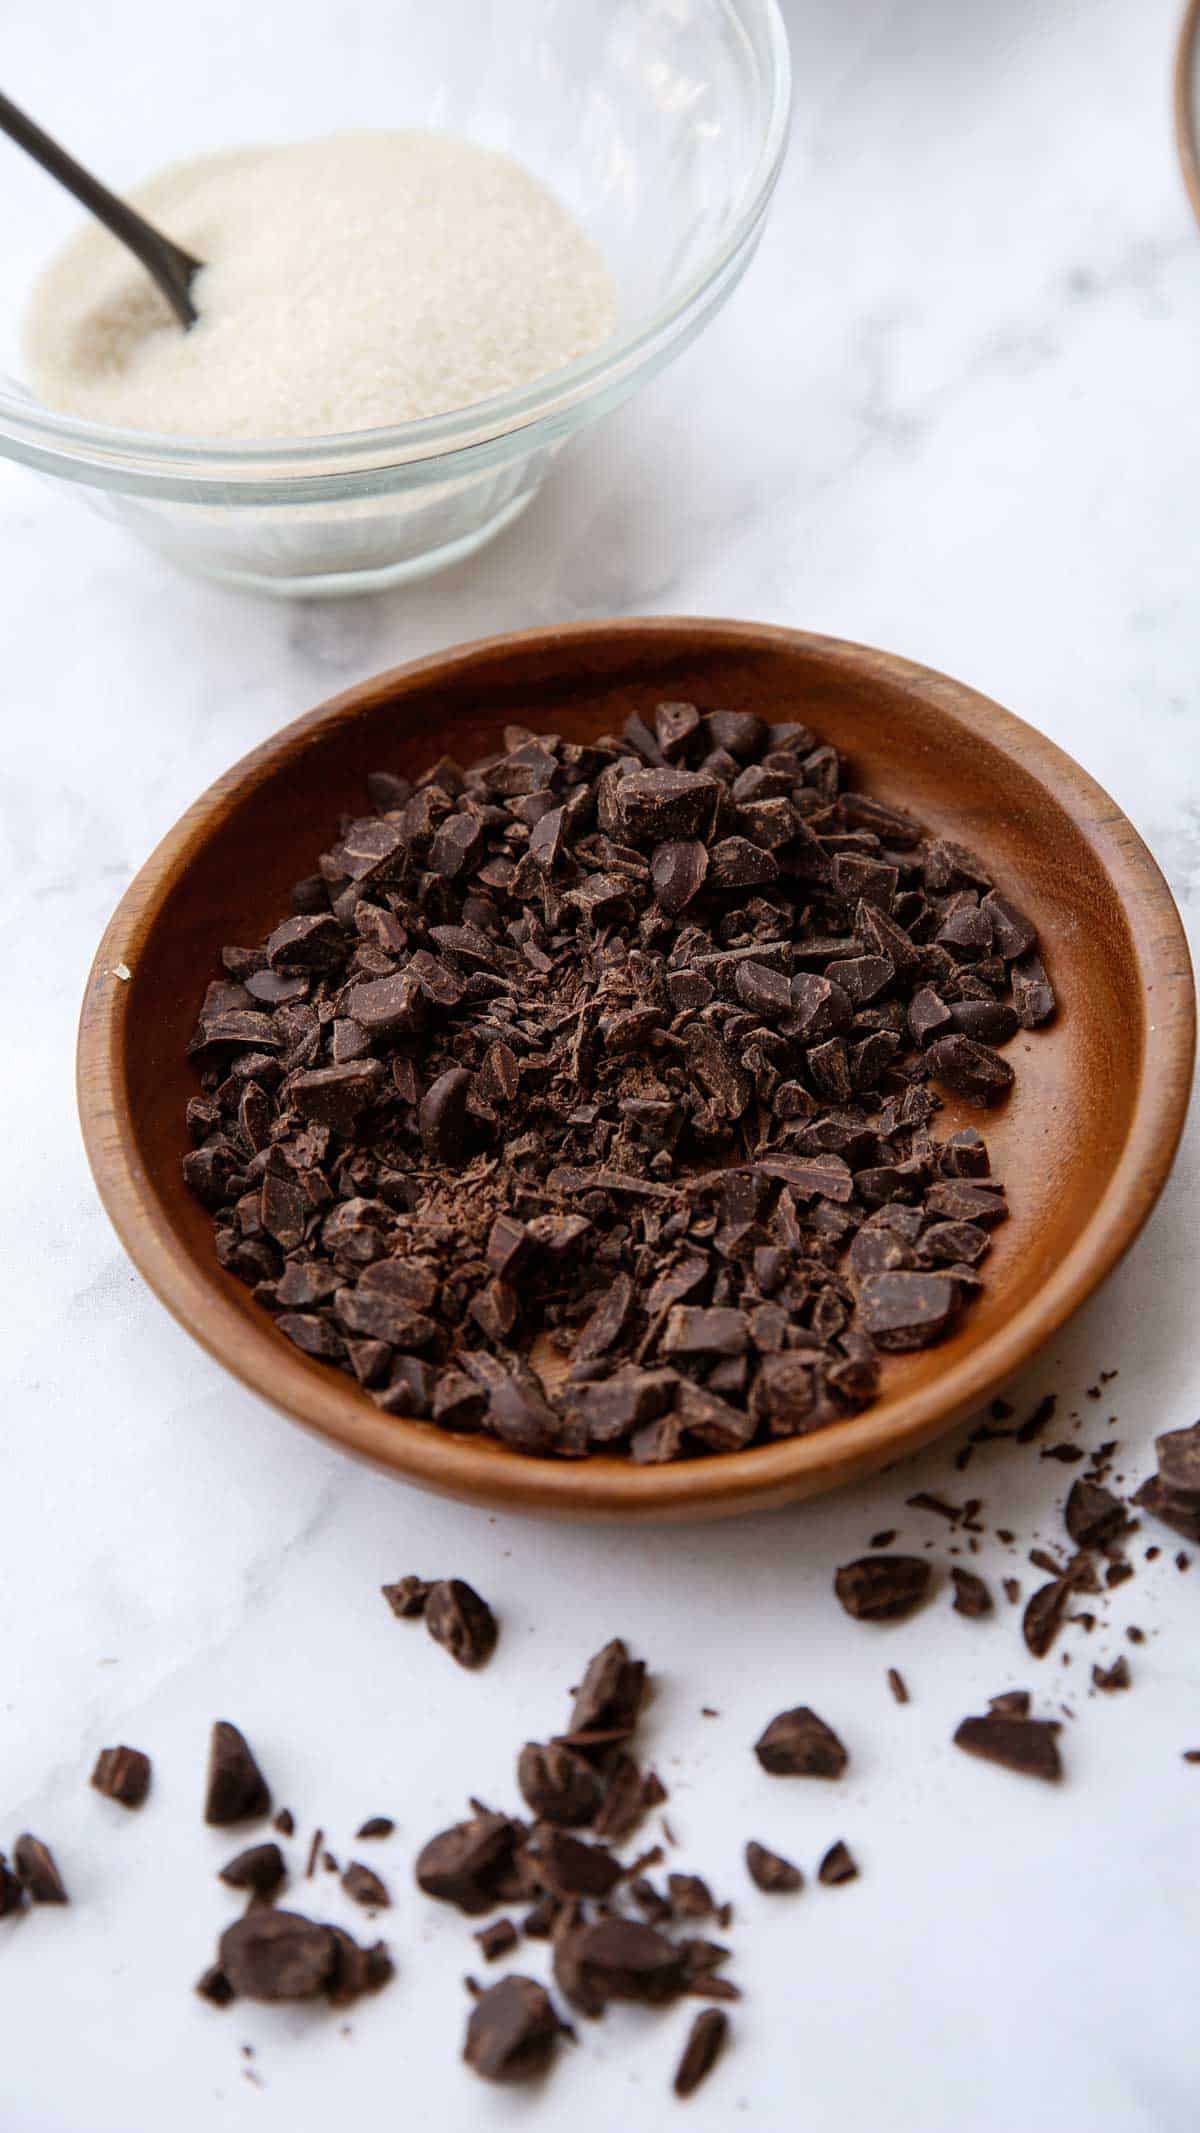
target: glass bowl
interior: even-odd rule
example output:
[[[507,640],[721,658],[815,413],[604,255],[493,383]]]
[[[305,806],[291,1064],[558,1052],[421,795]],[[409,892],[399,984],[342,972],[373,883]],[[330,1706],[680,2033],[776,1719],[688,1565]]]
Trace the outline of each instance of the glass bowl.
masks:
[[[31,281],[80,212],[39,169],[0,139],[11,233],[0,281],[0,451],[72,486],[82,499],[185,568],[256,590],[308,596],[370,590],[420,576],[469,555],[527,506],[556,455],[577,431],[617,405],[691,342],[736,286],[757,246],[786,146],[790,77],[786,35],[775,0],[439,0],[435,7],[340,0],[196,0],[184,17],[129,10],[83,11],[50,0],[6,26],[5,85],[19,102],[119,191],[179,157],[256,141],[301,139],[352,127],[433,127],[514,154],[557,193],[602,249],[618,286],[619,318],[613,334],[587,357],[528,386],[428,420],[319,438],[228,442],[172,438],[89,422],[43,408],[20,381],[19,326]]]

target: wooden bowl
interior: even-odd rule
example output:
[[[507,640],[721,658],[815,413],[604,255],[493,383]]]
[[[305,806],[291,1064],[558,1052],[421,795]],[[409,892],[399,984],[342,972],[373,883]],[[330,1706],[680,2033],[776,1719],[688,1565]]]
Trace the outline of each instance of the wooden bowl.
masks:
[[[1108,1273],[1146,1219],[1169,1171],[1185,1113],[1194,1043],[1194,997],[1185,938],[1168,889],[1136,831],[1087,774],[1043,736],[964,686],[900,659],[840,641],[751,624],[666,619],[587,623],[483,641],[376,677],[301,718],[247,757],[201,797],[157,849],[124,896],[98,951],[83,1005],[77,1078],[84,1138],[99,1191],[128,1253],[168,1309],[241,1381],[305,1426],[421,1485],[488,1505],[623,1518],[697,1519],[782,1504],[871,1472],[922,1446],[979,1405],[1044,1343]],[[340,811],[362,811],[366,773],[379,766],[414,774],[443,751],[466,761],[492,748],[508,720],[588,739],[665,697],[805,719],[850,757],[860,783],[985,854],[1003,891],[1033,915],[1062,1005],[1057,1021],[1009,1049],[1019,1074],[1013,1098],[985,1123],[996,1172],[1007,1180],[1012,1210],[988,1261],[986,1287],[943,1346],[886,1362],[882,1395],[867,1411],[811,1434],[740,1453],[643,1468],[611,1458],[555,1463],[381,1413],[351,1379],[302,1355],[214,1256],[211,1219],[182,1185],[186,1102],[197,1086],[184,1053],[222,944],[259,940],[287,909],[288,890],[328,844]]]
[[[1175,137],[1185,183],[1196,218],[1200,222],[1200,0],[1189,0],[1181,25],[1176,45],[1173,92]]]

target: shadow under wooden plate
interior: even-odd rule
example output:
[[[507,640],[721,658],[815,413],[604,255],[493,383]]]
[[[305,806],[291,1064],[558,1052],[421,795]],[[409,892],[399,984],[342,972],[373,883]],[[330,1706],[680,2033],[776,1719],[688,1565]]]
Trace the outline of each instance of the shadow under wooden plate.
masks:
[[[77,1083],[84,1138],[100,1194],[131,1259],[180,1323],[245,1384],[307,1427],[423,1486],[496,1507],[622,1518],[699,1519],[785,1503],[871,1472],[916,1450],[980,1404],[1045,1342],[1109,1271],[1144,1222],[1169,1171],[1186,1111],[1194,1043],[1194,995],[1185,938],[1168,889],[1137,833],[1101,789],[1051,742],[970,689],[904,660],[834,640],[745,623],[666,619],[589,623],[485,641],[376,677],[297,721],[246,758],[198,800],[138,874],[109,925],[88,982],[81,1024]],[[1034,917],[1063,1008],[1052,1026],[1014,1041],[1015,1094],[984,1123],[996,1171],[1008,1184],[1013,1217],[997,1234],[983,1292],[942,1347],[886,1361],[881,1398],[863,1413],[813,1434],[744,1452],[643,1469],[613,1458],[551,1463],[380,1412],[350,1379],[300,1354],[214,1256],[211,1219],[182,1185],[186,1102],[197,1086],[184,1051],[223,943],[258,941],[287,910],[288,890],[331,841],[340,811],[362,812],[370,769],[417,772],[444,751],[466,761],[490,749],[508,720],[587,739],[665,697],[806,720],[850,757],[858,785],[908,807],[986,856],[1003,891]]]

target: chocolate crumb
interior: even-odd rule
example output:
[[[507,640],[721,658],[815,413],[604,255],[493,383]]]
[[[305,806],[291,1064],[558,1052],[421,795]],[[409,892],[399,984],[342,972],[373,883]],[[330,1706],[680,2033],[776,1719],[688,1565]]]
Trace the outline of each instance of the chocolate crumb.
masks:
[[[290,1837],[295,1833],[295,1820],[291,1810],[285,1807],[278,1812],[274,1819],[273,1826],[280,1834]]]
[[[352,1861],[341,1875],[341,1885],[353,1901],[367,1908],[378,1908],[389,1907],[391,1900],[386,1885],[374,1871],[360,1862]]]
[[[897,1703],[903,1705],[909,1703],[910,1697],[905,1680],[896,1668],[892,1667],[887,1670],[887,1679],[892,1695]]]
[[[229,1887],[248,1891],[261,1898],[270,1899],[276,1894],[286,1878],[286,1867],[283,1855],[278,1845],[271,1840],[247,1848],[233,1858],[220,1870],[218,1878]]]
[[[139,1750],[124,1745],[105,1749],[100,1752],[90,1780],[91,1785],[105,1796],[130,1809],[140,1808],[147,1796],[151,1780],[151,1765],[149,1757]]]
[[[40,1905],[65,1905],[69,1901],[66,1889],[49,1847],[29,1832],[17,1837],[13,1853],[13,1864],[18,1879],[27,1893],[31,1902]]]
[[[722,2010],[710,2008],[702,2011],[695,2017],[674,2077],[673,2090],[678,2099],[686,2099],[692,2095],[712,2070],[727,2041],[728,2033],[728,2018]]]
[[[1091,1678],[1095,1687],[1101,1691],[1108,1692],[1126,1689],[1131,1685],[1131,1674],[1127,1659],[1122,1655],[1107,1668],[1093,1665]]]
[[[355,1833],[358,1840],[382,1839],[394,1834],[395,1822],[387,1816],[372,1816],[363,1822]]]
[[[824,1886],[837,1886],[858,1877],[859,1871],[857,1864],[845,1843],[838,1839],[830,1848],[821,1860],[818,1870],[818,1879]]]
[[[950,1575],[954,1590],[953,1609],[963,1615],[975,1619],[985,1616],[993,1611],[993,1600],[989,1589],[982,1577],[965,1569],[956,1566],[951,1568]]]
[[[518,1943],[519,1935],[511,1919],[504,1917],[477,1932],[474,1936],[486,1961],[493,1962],[508,1954]]]
[[[401,1619],[418,1618],[424,1614],[427,1600],[433,1588],[433,1581],[427,1581],[411,1574],[381,1588],[382,1593],[394,1615]]]
[[[767,1893],[791,1893],[803,1888],[803,1876],[800,1869],[781,1855],[750,1839],[745,1846],[745,1861],[750,1878],[759,1889]]]
[[[772,1775],[817,1777],[827,1779],[839,1779],[846,1767],[849,1755],[837,1736],[810,1708],[801,1706],[780,1713],[769,1724],[755,1745],[755,1753],[763,1769]]]
[[[270,1791],[248,1744],[238,1729],[227,1720],[214,1722],[211,1735],[204,1813],[205,1822],[213,1826],[223,1826],[269,1814],[271,1806]]]

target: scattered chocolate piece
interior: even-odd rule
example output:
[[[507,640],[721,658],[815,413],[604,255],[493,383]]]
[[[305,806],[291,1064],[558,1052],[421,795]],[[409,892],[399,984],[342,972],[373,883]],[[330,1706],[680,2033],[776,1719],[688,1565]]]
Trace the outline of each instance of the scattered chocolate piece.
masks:
[[[544,2075],[552,2061],[564,2028],[545,1989],[530,1978],[510,1974],[479,1994],[469,2015],[463,2053],[464,2061],[483,2078],[497,2082],[518,2082]]]
[[[1133,1565],[1127,1561],[1119,1560],[1109,1564],[1105,1572],[1105,1584],[1111,1590],[1132,1578],[1135,1574]]]
[[[905,1682],[900,1672],[893,1667],[887,1670],[887,1680],[894,1699],[898,1704],[904,1705],[910,1701],[909,1693]]]
[[[695,2017],[674,2077],[673,2092],[680,2100],[689,2098],[710,2073],[725,2046],[728,2036],[728,2019],[722,2010],[710,2008],[702,2011]]]
[[[1027,1602],[1022,1619],[1022,1632],[1026,1646],[1033,1656],[1040,1659],[1047,1655],[1060,1629],[1071,1588],[1067,1578],[1057,1578],[1037,1590]]]
[[[888,1549],[896,1538],[896,1529],[886,1529],[872,1536],[869,1544],[872,1551]]]
[[[1016,1441],[1023,1445],[1037,1440],[1053,1418],[1057,1408],[1057,1396],[1053,1394],[1046,1394],[1024,1423],[1019,1424],[1016,1434]]]
[[[1002,1580],[1003,1590],[1009,1603],[1014,1605],[1020,1603],[1022,1587],[1019,1580],[1013,1577],[1007,1577]]]
[[[285,1807],[278,1812],[274,1819],[273,1826],[279,1833],[289,1837],[295,1834],[295,1820],[291,1811]]]
[[[25,1902],[25,1892],[19,1879],[11,1870],[4,1854],[0,1852],[0,1917],[11,1915],[21,1910]]]
[[[394,1832],[395,1822],[388,1816],[372,1816],[363,1822],[355,1833],[358,1840],[386,1838]]]
[[[498,1920],[477,1932],[474,1936],[486,1961],[493,1962],[510,1952],[518,1943],[519,1935],[512,1921],[506,1917]]]
[[[1126,1635],[1129,1641],[1137,1646],[1145,1643],[1145,1633],[1138,1625],[1129,1625],[1126,1629]]]
[[[963,1615],[976,1620],[993,1612],[992,1595],[984,1579],[976,1574],[959,1566],[952,1566],[950,1575],[954,1590],[953,1609]]]
[[[204,1813],[206,1824],[223,1826],[269,1814],[271,1806],[270,1791],[248,1744],[236,1726],[224,1720],[214,1723],[211,1734]]]
[[[415,1863],[415,1878],[424,1892],[456,1906],[469,1916],[487,1912],[503,1899],[501,1892],[509,1878],[515,1846],[524,1833],[520,1825],[507,1816],[483,1811],[427,1841]]]
[[[745,1848],[745,1861],[750,1878],[761,1891],[768,1893],[791,1893],[803,1888],[803,1874],[796,1866],[781,1855],[750,1839]]]
[[[557,1939],[554,1960],[555,1977],[568,2000],[586,2016],[599,2016],[612,1999],[624,1999],[659,2005],[678,1996],[686,1982],[685,1952],[660,1930],[642,1922],[614,1916],[571,1927]]]
[[[346,819],[261,946],[229,946],[199,1008],[184,1179],[212,1215],[217,1261],[253,1289],[284,1340],[351,1377],[385,1414],[490,1438],[533,1458],[617,1457],[639,1464],[731,1452],[837,1423],[877,1396],[882,1358],[941,1340],[972,1306],[992,1227],[1008,1212],[981,1136],[969,1128],[935,1140],[936,1081],[979,1104],[1005,1095],[1014,1071],[996,1047],[1053,1011],[1034,926],[965,849],[848,785],[840,755],[796,724],[688,705],[633,711],[621,732],[583,743],[509,726],[496,751],[464,767],[441,758],[416,783],[385,769],[367,781],[368,812]],[[399,1614],[442,1613],[423,1579],[385,1588]],[[567,1367],[544,1384],[535,1361],[548,1341]],[[477,1647],[455,1608],[445,1616],[460,1654]]]
[[[32,1903],[42,1905],[66,1905],[69,1899],[57,1866],[47,1845],[31,1834],[25,1833],[18,1837],[14,1846],[13,1863],[17,1877]]]
[[[378,1989],[391,1976],[391,1962],[383,1946],[365,1951],[340,1929],[308,1920],[299,1914],[254,1906],[220,1936],[217,1968],[234,1995],[267,2002],[298,2001],[324,1995],[337,2004],[346,2004],[362,1991]]]
[[[494,1651],[498,1635],[496,1619],[487,1603],[464,1580],[440,1580],[429,1588],[424,1611],[426,1626],[434,1640],[445,1648],[460,1666],[473,1671],[485,1664]]]
[[[988,1715],[964,1719],[954,1734],[954,1743],[971,1755],[996,1763],[1012,1771],[1055,1782],[1063,1775],[1056,1736],[1059,1729],[1057,1721],[1035,1720],[1026,1715],[995,1708],[1002,1699],[995,1699]]]
[[[1078,1547],[1101,1546],[1115,1537],[1127,1522],[1125,1508],[1122,1501],[1105,1488],[1086,1478],[1080,1478],[1073,1483],[1064,1509],[1064,1520],[1069,1534]]]
[[[818,1869],[818,1879],[824,1886],[837,1886],[858,1877],[859,1869],[857,1864],[845,1843],[839,1840],[824,1855]]]
[[[341,1874],[341,1885],[351,1899],[366,1908],[381,1908],[390,1906],[391,1899],[385,1883],[372,1869],[357,1861],[352,1861]]]
[[[91,1785],[105,1796],[130,1809],[140,1808],[147,1796],[151,1779],[151,1765],[149,1757],[139,1750],[124,1745],[105,1749],[100,1752],[90,1780]]]
[[[621,1864],[605,1846],[586,1842],[561,1829],[550,1827],[541,1833],[535,1846],[531,1846],[527,1855],[532,1861],[537,1879],[545,1889],[562,1900],[581,1898],[603,1899],[610,1894],[622,1877]]]
[[[763,1769],[772,1775],[817,1777],[834,1780],[842,1775],[848,1763],[847,1751],[835,1733],[808,1707],[796,1707],[776,1715],[755,1744],[755,1753]]]
[[[962,1509],[927,1491],[919,1491],[905,1500],[907,1506],[930,1511],[945,1518],[950,1524],[958,1524],[963,1515]]]
[[[280,1847],[271,1840],[247,1848],[238,1854],[221,1869],[218,1878],[230,1887],[249,1890],[259,1898],[269,1899],[275,1895],[286,1879],[286,1866]]]
[[[1200,1764],[1200,1748],[1188,1749],[1182,1752],[1182,1757],[1184,1761],[1193,1764]]]
[[[537,1819],[569,1827],[587,1824],[595,1818],[605,1793],[601,1777],[584,1755],[559,1744],[526,1743],[518,1758],[517,1779],[521,1794]]]
[[[305,1870],[305,1878],[312,1878],[321,1854],[324,1837],[324,1831],[318,1827],[314,1830],[307,1858]]]
[[[1131,1675],[1127,1659],[1122,1655],[1106,1669],[1093,1664],[1092,1673],[1092,1682],[1097,1689],[1108,1692],[1126,1689],[1131,1685]]]
[[[857,1620],[896,1620],[909,1617],[928,1596],[932,1579],[931,1565],[922,1558],[898,1555],[881,1554],[860,1558],[838,1569],[835,1575],[835,1592],[845,1611]]]
[[[433,1589],[433,1581],[427,1581],[413,1575],[406,1575],[394,1583],[380,1588],[392,1611],[398,1618],[407,1619],[419,1617],[424,1614],[428,1598]]]

